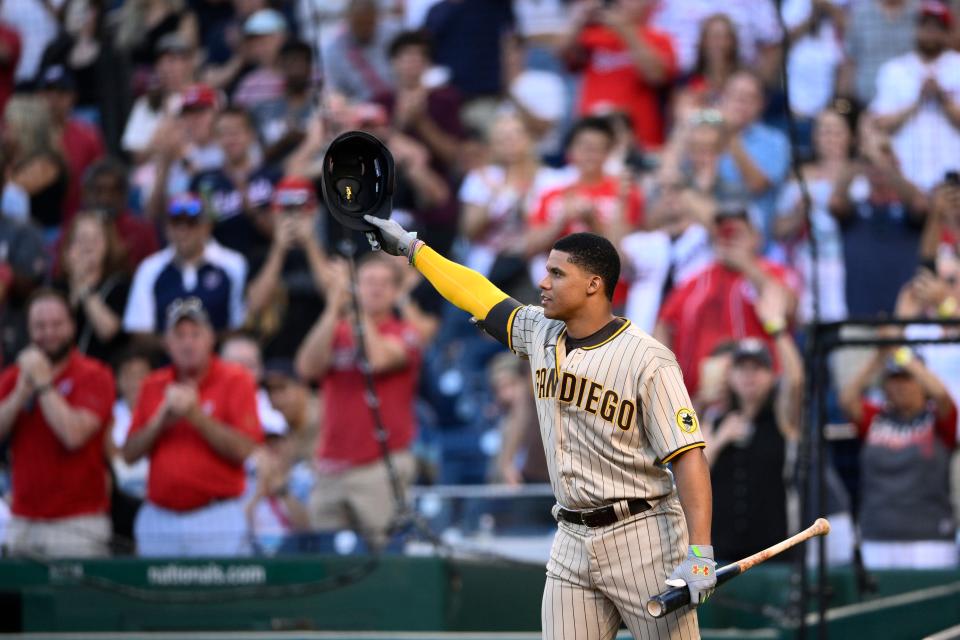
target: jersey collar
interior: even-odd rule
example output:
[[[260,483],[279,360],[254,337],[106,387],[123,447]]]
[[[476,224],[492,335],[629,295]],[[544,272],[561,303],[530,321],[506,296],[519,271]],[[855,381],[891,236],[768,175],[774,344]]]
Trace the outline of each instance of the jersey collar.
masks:
[[[572,338],[564,332],[566,336],[565,345],[567,353],[568,352],[578,348],[585,350],[589,350],[597,348],[609,342],[626,330],[631,323],[627,318],[617,317],[592,335],[579,339]]]

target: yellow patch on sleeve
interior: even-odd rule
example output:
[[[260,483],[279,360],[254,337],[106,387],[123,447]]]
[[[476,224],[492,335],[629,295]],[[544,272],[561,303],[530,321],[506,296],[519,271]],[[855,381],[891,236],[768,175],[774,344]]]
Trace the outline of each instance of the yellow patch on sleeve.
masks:
[[[699,424],[696,414],[693,410],[686,408],[680,408],[676,414],[676,423],[679,428],[686,433],[694,433],[698,428]]]

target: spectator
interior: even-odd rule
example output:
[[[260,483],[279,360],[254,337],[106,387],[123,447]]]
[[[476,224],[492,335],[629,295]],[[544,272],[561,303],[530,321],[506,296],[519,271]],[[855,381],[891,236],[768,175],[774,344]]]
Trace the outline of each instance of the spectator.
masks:
[[[526,269],[524,238],[525,215],[541,192],[555,187],[567,180],[562,172],[542,166],[537,156],[533,140],[523,120],[515,115],[506,114],[497,117],[488,134],[492,160],[490,164],[467,174],[460,188],[459,197],[461,205],[461,234],[470,244],[464,264],[488,277],[501,288],[511,292],[518,287],[532,288]]]
[[[19,222],[0,214],[0,355],[2,363],[9,363],[27,343],[26,310],[27,302],[31,294],[43,281],[47,273],[49,262],[43,248],[43,241],[39,231],[28,223]]]
[[[113,406],[111,430],[106,439],[106,452],[111,468],[111,517],[114,535],[114,553],[135,554],[134,527],[136,516],[146,496],[149,462],[145,457],[132,464],[127,464],[123,458],[122,450],[128,436],[133,413],[144,379],[151,373],[151,361],[146,352],[126,348],[113,358],[115,375],[117,383],[117,399]]]
[[[558,73],[549,70],[527,68],[527,55],[529,51],[524,38],[516,33],[503,37],[503,97],[499,112],[512,112],[521,118],[536,143],[539,153],[544,157],[553,157],[561,152],[561,131],[563,123],[568,119],[570,100],[564,78]]]
[[[169,33],[157,42],[157,58],[152,80],[145,94],[137,98],[127,120],[122,139],[123,150],[134,155],[139,162],[149,153],[149,145],[155,134],[157,129],[165,119],[175,117],[179,110],[183,93],[193,81],[195,62],[195,52],[179,33]]]
[[[858,521],[863,542],[861,548],[865,566],[870,569],[921,568],[954,568],[957,562],[957,547],[954,539],[955,525],[949,494],[949,458],[956,445],[957,410],[942,382],[906,347],[890,353],[887,349],[879,350],[841,394],[841,406],[856,426],[863,443],[860,456],[861,477]],[[863,396],[872,380],[882,371],[883,405],[872,402]]]
[[[743,197],[747,197],[760,217],[761,231],[765,240],[769,239],[777,192],[787,177],[790,158],[790,146],[786,137],[780,132],[762,123],[761,118],[764,106],[764,87],[761,79],[751,72],[742,70],[734,74],[728,81],[723,91],[720,107],[726,134],[726,149],[719,162],[718,177],[727,184],[738,186]]]
[[[222,361],[213,352],[215,333],[200,298],[191,297],[175,300],[166,314],[165,344],[172,364],[153,372],[143,383],[122,453],[128,465],[147,455],[150,462],[147,499],[137,515],[135,530],[138,553],[142,556],[235,556],[249,553],[242,497],[244,490],[244,463],[263,436],[256,412],[256,386],[252,376],[240,366]]]
[[[288,153],[294,144],[299,142],[305,133],[309,120],[314,114],[314,105],[317,95],[313,85],[313,52],[307,44],[299,41],[288,41],[280,51],[278,65],[284,76],[284,90],[282,96],[259,103],[252,112],[261,138],[269,149],[266,153],[268,161],[278,159]]]
[[[835,110],[827,109],[818,115],[814,126],[813,141],[815,153],[812,161],[802,166],[801,170],[810,199],[809,220],[800,185],[792,179],[780,194],[773,229],[774,238],[786,244],[790,264],[798,271],[803,283],[799,312],[801,321],[814,320],[814,292],[818,295],[819,320],[828,322],[842,320],[847,316],[843,240],[837,220],[830,214],[829,206],[834,180],[848,170],[854,146],[852,133],[845,117]],[[814,284],[814,263],[810,237],[812,233],[816,244],[816,269],[818,282]]]
[[[244,24],[245,49],[250,70],[242,74],[232,94],[233,105],[248,109],[253,108],[264,102],[277,99],[283,95],[284,79],[279,66],[279,55],[287,37],[287,26],[282,14],[272,9],[262,9],[252,14]]]
[[[450,82],[468,102],[483,98],[498,96],[503,85],[502,80],[501,44],[504,34],[512,29],[514,22],[512,6],[508,0],[440,0],[428,11],[423,27],[432,37],[434,60],[450,71]],[[465,120],[475,127],[482,122],[471,119],[468,108]],[[482,102],[475,104],[483,111],[485,106]]]
[[[367,102],[377,95],[389,92],[392,86],[390,65],[386,50],[398,31],[395,25],[383,16],[376,0],[349,0],[342,30],[323,51],[323,59],[325,67],[325,81],[329,90],[343,95],[350,101]]]
[[[36,78],[43,53],[47,46],[56,36],[59,31],[59,19],[57,13],[58,6],[62,6],[62,2],[48,2],[44,0],[24,0],[17,2],[6,0],[0,4],[0,19],[19,33],[21,38],[20,57],[15,70],[14,84],[30,83]]]
[[[726,139],[728,135],[722,113],[715,109],[701,109],[693,112],[684,120],[677,123],[671,135],[669,142],[661,156],[659,174],[684,183],[696,192],[702,199],[717,202],[727,202],[745,199],[744,188],[738,176],[730,172],[722,172],[721,161],[725,156]]]
[[[240,327],[245,317],[243,290],[248,267],[243,256],[218,244],[211,236],[212,223],[201,200],[194,195],[187,194],[171,202],[165,232],[171,245],[146,259],[138,268],[135,274],[123,320],[123,330],[135,334],[155,334],[165,332],[168,308],[175,300],[188,296],[197,296],[201,301],[213,328],[218,331]]]
[[[495,402],[499,409],[500,446],[495,463],[494,478],[505,483],[515,485],[526,483],[549,483],[548,467],[539,428],[532,386],[527,383],[530,374],[528,365],[509,352],[494,357],[489,366],[489,377]]]
[[[868,317],[892,313],[899,290],[915,274],[923,222],[929,206],[927,197],[903,176],[887,136],[865,125],[860,132],[860,162],[852,163],[836,177],[828,205],[831,213],[838,221],[842,236],[847,312],[854,317]],[[879,251],[884,257],[883,261],[876,260]]]
[[[82,557],[105,556],[111,535],[103,440],[114,400],[114,380],[106,366],[77,352],[73,347],[74,329],[68,304],[58,292],[41,290],[34,294],[27,308],[30,345],[19,354],[16,364],[6,368],[0,376],[0,438],[9,438],[12,457],[13,518],[8,527],[7,549],[14,555],[35,555],[59,557]]]
[[[901,164],[904,176],[922,190],[928,191],[942,179],[945,171],[960,169],[960,53],[948,49],[952,17],[948,8],[937,0],[921,2],[916,31],[916,50],[887,61],[878,71],[876,96],[870,106],[878,127],[890,134],[894,149]]]
[[[658,185],[658,192],[649,210],[648,231],[637,231],[624,237],[619,247],[624,267],[624,279],[628,287],[624,315],[645,331],[652,333],[663,298],[676,288],[680,287],[711,263],[712,257],[708,227],[711,223],[715,206],[712,200],[699,195],[677,176],[664,174]]]
[[[55,137],[67,163],[68,189],[63,204],[62,214],[67,221],[80,207],[82,179],[89,167],[105,155],[105,146],[99,130],[90,124],[71,115],[75,103],[76,91],[75,81],[70,71],[61,66],[52,66],[44,71],[39,83],[41,94],[48,103]]]
[[[149,67],[154,65],[159,55],[159,43],[166,35],[177,34],[193,49],[198,43],[198,27],[196,17],[188,7],[184,0],[129,0],[120,7],[116,32],[116,45],[118,50],[128,56],[136,66]]]
[[[417,215],[429,236],[427,240],[449,248],[456,230],[457,207],[453,194],[461,155],[460,142],[464,135],[460,120],[461,100],[459,92],[450,86],[429,86],[423,81],[431,63],[430,53],[431,41],[424,32],[402,32],[390,43],[389,54],[395,89],[377,96],[377,101],[387,109],[393,128],[426,148],[429,153],[429,165],[431,170],[445,179],[448,184],[448,193],[442,202],[429,206],[416,207]]]
[[[148,458],[142,458],[130,466],[123,458],[123,448],[129,435],[133,414],[137,404],[144,380],[150,375],[152,369],[151,360],[145,352],[127,348],[114,358],[118,394],[113,408],[111,432],[107,445],[114,474],[117,490],[139,501],[145,498],[149,468]],[[133,538],[133,513],[129,515],[129,539]]]
[[[147,216],[156,221],[162,220],[166,212],[168,197],[188,190],[191,179],[202,172],[220,168],[224,162],[224,153],[216,139],[215,125],[221,105],[221,96],[208,85],[194,83],[182,93],[179,114],[174,118],[167,119],[158,127],[150,144],[151,154],[134,174],[134,183],[139,189]]]
[[[582,115],[596,114],[599,108],[623,110],[629,114],[637,141],[645,148],[658,148],[664,143],[664,125],[657,91],[671,82],[676,73],[677,65],[673,44],[667,35],[651,27],[649,21],[655,3],[650,0],[618,0],[604,8],[598,0],[583,0],[577,5],[574,24],[562,51],[572,69],[584,69],[578,113]]]
[[[19,211],[6,209],[3,215],[12,215],[17,219],[24,222],[31,220],[42,229],[45,244],[52,244],[58,235],[68,186],[68,172],[67,165],[58,148],[49,107],[43,100],[15,94],[8,103],[3,116],[3,147],[8,160],[8,175],[5,196],[14,196],[20,202]]]
[[[214,125],[215,139],[223,155],[223,162],[220,167],[197,173],[190,182],[189,190],[199,195],[210,209],[214,219],[213,236],[226,247],[246,255],[255,242],[252,237],[253,220],[246,213],[248,209],[245,196],[254,184],[272,185],[279,177],[278,170],[260,165],[260,150],[256,142],[256,127],[249,113],[240,107],[228,107],[217,114]]]
[[[125,253],[112,222],[97,212],[79,212],[66,229],[62,243],[60,260],[63,270],[63,277],[57,284],[58,289],[65,295],[69,303],[76,331],[76,346],[81,353],[108,363],[127,341],[121,323],[130,289],[130,280]]]
[[[729,397],[727,408],[715,416],[705,416],[704,431],[710,450],[707,459],[711,467],[711,478],[717,488],[713,496],[715,518],[711,533],[725,557],[735,559],[750,555],[752,549],[765,549],[788,536],[787,510],[789,479],[793,474],[787,462],[793,459],[800,426],[804,376],[802,360],[791,335],[783,328],[773,338],[781,371],[779,376],[773,371],[773,359],[765,342],[754,337],[741,340],[733,354],[727,385]],[[757,304],[758,315],[765,324],[787,327],[788,301],[782,290],[773,288]],[[766,516],[762,524],[756,523],[749,515],[760,511]]]
[[[852,3],[847,28],[844,34],[846,55],[839,82],[839,95],[853,98],[861,105],[869,105],[874,100],[878,71],[884,63],[891,59],[909,52],[914,46],[916,28],[914,21],[921,0],[870,0]]]
[[[239,365],[252,375],[257,385],[256,400],[258,420],[266,434],[282,435],[287,433],[288,426],[283,415],[274,408],[266,390],[260,386],[263,379],[263,361],[261,347],[254,336],[239,332],[227,335],[223,340],[220,349],[220,357],[223,361]]]
[[[676,94],[674,108],[674,119],[678,122],[684,122],[694,110],[717,107],[724,87],[729,79],[740,66],[740,52],[736,27],[730,17],[723,12],[707,17],[702,24],[697,45],[694,65],[682,86]]]
[[[826,108],[833,99],[840,65],[843,60],[843,52],[841,38],[846,22],[846,13],[851,0],[786,0],[781,7],[784,23],[788,31],[787,76],[789,80],[789,101],[790,107],[809,138],[809,126],[814,118]]]
[[[303,178],[287,177],[277,184],[267,224],[271,225],[272,241],[269,251],[262,261],[253,263],[247,294],[250,324],[259,334],[268,358],[292,358],[316,319],[324,309],[324,292],[329,284],[327,256],[321,245],[317,229],[319,214],[317,199],[312,184]]]
[[[105,158],[90,167],[84,177],[83,203],[87,209],[100,212],[111,220],[124,247],[127,261],[126,270],[132,272],[149,255],[159,250],[159,244],[155,227],[147,221],[131,213],[129,206],[130,197],[127,167],[120,161],[114,158]]]
[[[755,69],[765,81],[771,83],[778,77],[781,51],[780,47],[782,35],[777,15],[776,3],[770,0],[690,0],[681,3],[660,2],[652,19],[653,27],[668,34],[675,44],[681,69],[690,71],[696,62],[697,44],[701,31],[701,26],[711,15],[726,14],[736,27],[739,52],[743,63]]]
[[[688,391],[695,397],[699,384],[699,365],[721,342],[731,339],[739,340],[750,337],[763,338],[769,346],[774,344],[773,335],[785,327],[764,324],[756,309],[757,302],[774,294],[770,290],[787,289],[788,301],[787,321],[792,320],[795,304],[791,292],[795,283],[788,270],[758,256],[761,243],[759,232],[751,223],[744,208],[726,207],[717,211],[711,232],[714,262],[669,295],[664,303],[653,336],[676,353]],[[711,317],[711,323],[703,324],[704,317]]]
[[[310,517],[304,500],[310,495],[308,490],[303,496],[295,495],[290,486],[291,482],[290,435],[286,432],[272,432],[267,430],[264,444],[250,457],[255,470],[255,487],[244,508],[249,536],[257,555],[274,555],[289,550],[301,551],[300,536],[310,530]]]
[[[15,84],[15,73],[21,57],[22,47],[21,37],[15,26],[5,21],[4,13],[0,7],[0,113],[3,113],[7,103],[14,90]]]
[[[318,430],[322,422],[321,403],[315,392],[297,376],[293,361],[286,359],[274,359],[266,361],[263,383],[273,407],[282,414],[288,425],[291,442],[291,455],[296,464],[303,463],[311,464],[317,449]]]
[[[420,362],[420,353],[414,329],[394,315],[401,278],[397,263],[392,258],[379,254],[369,254],[358,267],[356,293],[365,334],[364,348],[379,400],[379,414],[388,435],[386,444],[396,478],[389,477],[371,411],[364,411],[366,391],[357,359],[357,347],[351,325],[347,318],[349,311],[349,275],[341,262],[331,278],[327,306],[298,351],[295,360],[297,372],[305,379],[321,381],[324,391],[324,419],[317,451],[318,478],[309,505],[313,527],[319,531],[353,527],[378,546],[383,544],[396,511],[391,488],[395,479],[403,490],[413,481],[416,465],[410,446],[415,436],[414,399]],[[345,412],[339,409],[344,406],[358,407],[358,412]]]
[[[568,135],[567,153],[570,164],[576,171],[577,179],[570,184],[544,191],[530,211],[526,236],[526,252],[531,259],[530,276],[537,282],[544,271],[546,253],[558,238],[577,231],[590,231],[618,239],[641,224],[643,217],[643,203],[640,191],[627,181],[604,173],[604,164],[614,144],[614,132],[608,121],[602,118],[590,117],[579,120]]]

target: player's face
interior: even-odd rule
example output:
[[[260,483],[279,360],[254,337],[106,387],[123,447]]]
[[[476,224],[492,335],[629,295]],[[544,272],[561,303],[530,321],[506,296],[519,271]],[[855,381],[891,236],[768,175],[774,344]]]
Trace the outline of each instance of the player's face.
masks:
[[[39,299],[30,306],[28,317],[28,331],[31,342],[44,352],[47,357],[54,362],[59,362],[69,351],[73,343],[74,333],[74,324],[69,312],[62,301],[54,297],[46,297]]]
[[[547,261],[547,275],[538,283],[541,290],[541,303],[545,317],[565,321],[575,316],[585,303],[590,295],[603,294],[599,289],[602,285],[598,276],[590,274],[569,261],[569,253],[552,249]]]
[[[166,338],[166,343],[170,358],[177,370],[188,375],[192,375],[205,369],[212,353],[215,339],[212,328],[194,321],[185,319],[179,322],[167,331]]]

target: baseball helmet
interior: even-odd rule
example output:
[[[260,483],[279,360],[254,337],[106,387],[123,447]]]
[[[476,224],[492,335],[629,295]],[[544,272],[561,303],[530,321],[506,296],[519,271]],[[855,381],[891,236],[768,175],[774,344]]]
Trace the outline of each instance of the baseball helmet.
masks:
[[[364,221],[363,215],[371,215],[385,219],[390,217],[395,183],[395,173],[393,157],[388,148],[377,137],[361,131],[348,131],[338,136],[328,147],[323,160],[321,187],[323,199],[328,209],[339,223],[349,229],[360,231],[374,231],[375,227]]]

